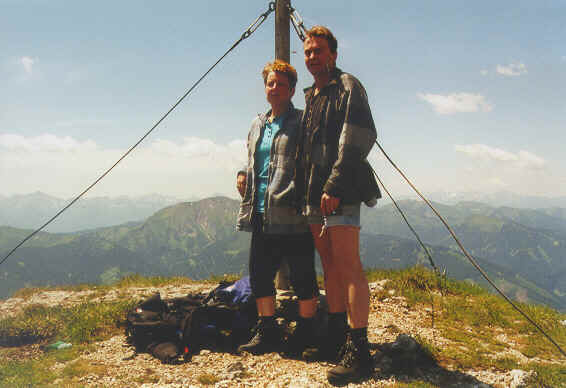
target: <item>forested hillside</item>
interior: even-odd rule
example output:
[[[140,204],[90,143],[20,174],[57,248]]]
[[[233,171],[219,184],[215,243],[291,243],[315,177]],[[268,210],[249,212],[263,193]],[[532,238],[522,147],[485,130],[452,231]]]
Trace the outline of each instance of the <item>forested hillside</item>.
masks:
[[[0,296],[4,297],[21,287],[81,283],[111,283],[128,274],[137,273],[148,275],[181,275],[197,279],[228,273],[246,273],[250,234],[236,232],[234,226],[239,202],[222,196],[193,202],[185,202],[161,209],[144,221],[74,233],[58,234],[40,233],[29,241],[4,263],[0,275]],[[562,281],[566,276],[566,220],[556,208],[552,212],[506,208],[493,208],[483,204],[469,202],[451,206],[434,204],[452,226],[468,250],[497,283],[515,299],[548,304],[562,310],[566,309],[566,284]],[[417,244],[409,230],[392,206],[384,206],[374,209],[364,208],[361,241],[362,260],[366,268],[402,268],[418,264],[430,266],[424,250]],[[479,273],[459,251],[447,232],[429,209],[415,201],[401,201],[401,205],[410,221],[429,248],[436,265],[451,277],[486,284]],[[31,231],[0,226],[0,252],[6,253]]]

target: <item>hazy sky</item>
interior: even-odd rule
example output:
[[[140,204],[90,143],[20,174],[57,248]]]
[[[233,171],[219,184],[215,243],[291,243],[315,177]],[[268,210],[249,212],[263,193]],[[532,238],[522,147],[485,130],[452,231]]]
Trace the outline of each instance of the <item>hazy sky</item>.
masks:
[[[338,66],[360,78],[368,93],[381,145],[422,191],[500,191],[549,196],[566,195],[566,1],[371,1],[297,0],[293,2],[308,27],[318,23],[331,27],[338,40]],[[268,1],[114,1],[0,0],[0,196],[38,191],[67,198],[79,193],[117,160],[128,147],[135,143],[236,39],[256,17],[267,9]],[[183,198],[219,193],[236,196],[234,172],[245,159],[244,142],[253,116],[267,109],[260,72],[264,64],[274,57],[274,13],[253,35],[238,46],[141,146],[91,192],[91,196],[158,193]],[[300,74],[294,105],[304,107],[303,89],[313,81],[304,65],[301,43],[292,30],[291,61]],[[410,190],[375,151],[370,159],[392,192],[405,195]]]

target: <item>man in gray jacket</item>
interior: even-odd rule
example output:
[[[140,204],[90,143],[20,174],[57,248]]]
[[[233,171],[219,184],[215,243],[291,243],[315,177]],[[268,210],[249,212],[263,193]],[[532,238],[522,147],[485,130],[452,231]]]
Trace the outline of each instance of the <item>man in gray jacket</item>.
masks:
[[[339,361],[338,366],[329,370],[327,374],[329,383],[340,385],[370,377],[373,371],[373,364],[370,356],[367,334],[369,307],[369,292],[368,283],[363,271],[359,253],[360,209],[361,202],[374,202],[380,194],[366,159],[376,139],[376,131],[365,90],[359,80],[336,67],[337,51],[337,40],[326,27],[316,26],[308,31],[304,44],[305,65],[314,77],[314,84],[305,90],[306,106],[302,124],[304,134],[302,158],[305,169],[304,190],[305,211],[324,270],[326,296],[329,307],[329,336],[320,344],[318,358]],[[348,319],[351,326],[348,331]]]
[[[286,62],[278,60],[266,65],[262,72],[266,96],[272,108],[265,114],[259,115],[252,123],[247,142],[248,160],[246,168],[237,175],[237,187],[242,197],[236,229],[252,232],[249,265],[250,280],[258,311],[258,322],[255,335],[248,344],[240,346],[238,350],[258,354],[279,350],[281,343],[281,333],[274,319],[275,307],[275,296],[274,279],[283,257],[289,263],[291,284],[299,300],[299,318],[296,329],[288,344],[287,351],[293,355],[300,354],[305,346],[313,337],[313,319],[316,309],[316,299],[318,292],[314,267],[314,246],[305,218],[301,214],[296,190],[297,154],[299,147],[301,110],[295,109],[291,102],[297,80],[296,70]]]

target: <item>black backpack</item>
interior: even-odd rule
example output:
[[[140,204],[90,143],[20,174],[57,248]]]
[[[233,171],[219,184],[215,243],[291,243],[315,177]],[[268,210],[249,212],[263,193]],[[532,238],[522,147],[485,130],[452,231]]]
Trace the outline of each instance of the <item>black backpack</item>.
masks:
[[[186,362],[193,354],[197,353],[197,348],[192,349],[199,341],[194,339],[198,337],[198,330],[203,324],[205,306],[203,302],[205,295],[198,294],[166,300],[162,300],[158,292],[135,306],[133,310],[128,313],[125,332],[129,343],[135,347],[136,353],[148,352],[165,363],[177,363],[182,361],[181,356]]]
[[[251,329],[258,317],[254,299],[248,293],[249,279],[245,278],[235,282],[221,282],[218,287],[208,294],[190,294],[184,297],[162,300],[158,292],[137,305],[128,313],[125,332],[129,343],[135,347],[136,353],[148,352],[165,363],[178,363],[189,360],[203,348],[233,352],[238,346],[249,338]]]

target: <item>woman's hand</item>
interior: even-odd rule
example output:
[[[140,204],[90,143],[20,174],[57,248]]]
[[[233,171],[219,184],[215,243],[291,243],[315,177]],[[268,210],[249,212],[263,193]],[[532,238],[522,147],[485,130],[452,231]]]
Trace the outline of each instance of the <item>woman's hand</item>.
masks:
[[[237,181],[236,183],[237,189],[239,192],[242,198],[244,197],[245,193],[246,185],[246,181],[247,177],[245,174],[241,173],[237,175]]]

